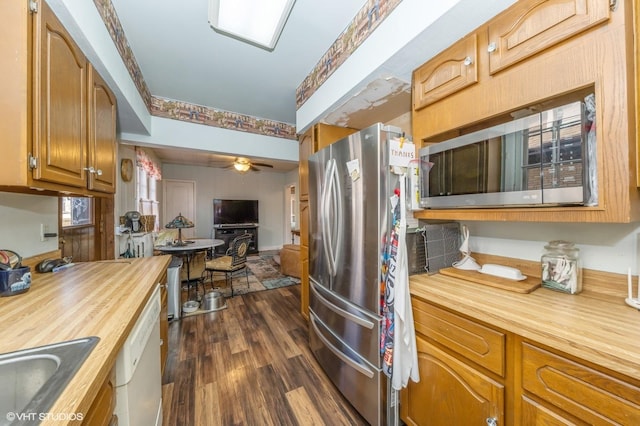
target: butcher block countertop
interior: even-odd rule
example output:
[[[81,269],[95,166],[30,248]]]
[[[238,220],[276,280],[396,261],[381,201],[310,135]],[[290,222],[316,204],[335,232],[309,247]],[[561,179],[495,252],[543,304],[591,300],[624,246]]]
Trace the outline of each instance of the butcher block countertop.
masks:
[[[410,276],[410,291],[412,295],[492,326],[513,333],[640,381],[640,312],[624,303],[627,292],[626,276],[592,271],[588,274],[585,270],[582,293],[575,295],[556,292],[545,288],[539,288],[528,294],[499,289],[465,280],[438,274],[431,275],[423,274]],[[634,297],[637,293],[637,277],[634,277]]]
[[[97,262],[79,263],[68,269],[55,273],[33,274],[32,286],[28,292],[15,296],[0,298],[0,322],[2,329],[0,336],[0,353],[8,352],[91,336],[100,337],[99,341],[49,412],[62,414],[77,413],[86,413],[101,386],[113,367],[118,353],[145,305],[169,264],[171,255]],[[45,421],[41,424],[63,424]]]

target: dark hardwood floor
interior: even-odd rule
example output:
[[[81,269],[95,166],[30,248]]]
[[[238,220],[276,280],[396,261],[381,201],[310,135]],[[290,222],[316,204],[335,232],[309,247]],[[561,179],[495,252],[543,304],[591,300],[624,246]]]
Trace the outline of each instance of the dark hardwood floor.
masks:
[[[169,325],[169,354],[163,380],[163,407],[164,425],[367,425],[363,419],[340,394],[317,364],[308,347],[308,334],[307,323],[299,312],[300,300],[300,285],[252,293],[227,299],[228,308],[217,312],[184,318]]]

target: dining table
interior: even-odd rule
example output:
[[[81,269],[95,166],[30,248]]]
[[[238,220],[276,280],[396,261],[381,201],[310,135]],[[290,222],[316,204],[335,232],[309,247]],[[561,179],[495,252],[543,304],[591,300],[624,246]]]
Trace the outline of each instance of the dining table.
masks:
[[[194,280],[195,282],[195,300],[198,296],[197,285],[201,278],[191,280],[190,271],[190,264],[196,253],[209,250],[214,251],[211,249],[224,244],[224,241],[220,239],[201,239],[195,238],[195,239],[183,241],[181,244],[169,244],[162,246],[156,246],[155,249],[164,253],[182,257],[186,266],[187,276],[186,282],[189,293]]]

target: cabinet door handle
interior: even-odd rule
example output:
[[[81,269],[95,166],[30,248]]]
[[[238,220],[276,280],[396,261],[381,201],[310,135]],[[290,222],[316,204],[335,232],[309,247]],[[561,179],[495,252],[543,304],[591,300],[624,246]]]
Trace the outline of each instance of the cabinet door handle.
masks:
[[[492,42],[488,45],[487,50],[490,54],[491,53],[495,52],[497,49],[497,44],[494,42]]]
[[[471,57],[468,56],[464,59],[463,63],[465,66],[469,66],[474,63]]]
[[[486,421],[487,426],[497,426],[497,419],[495,418],[487,418]]]
[[[103,172],[102,171],[101,169],[95,169],[95,168],[91,166],[92,167],[86,167],[82,170],[85,170],[89,172],[89,173],[96,174],[99,176],[101,176]]]

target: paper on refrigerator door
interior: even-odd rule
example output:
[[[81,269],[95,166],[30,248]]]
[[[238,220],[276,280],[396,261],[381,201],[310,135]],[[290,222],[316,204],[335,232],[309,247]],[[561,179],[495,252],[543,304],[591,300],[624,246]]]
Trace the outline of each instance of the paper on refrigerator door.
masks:
[[[416,159],[415,144],[404,138],[394,138],[389,141],[389,166],[409,167],[410,161]]]
[[[352,181],[355,181],[359,179],[361,174],[360,170],[360,166],[359,159],[353,159],[355,160],[348,161],[346,164],[349,175],[351,177]]]

